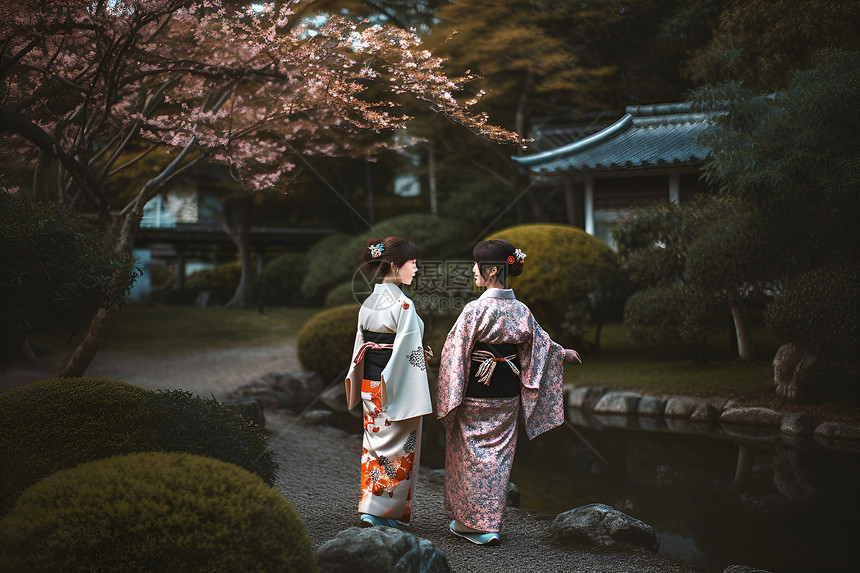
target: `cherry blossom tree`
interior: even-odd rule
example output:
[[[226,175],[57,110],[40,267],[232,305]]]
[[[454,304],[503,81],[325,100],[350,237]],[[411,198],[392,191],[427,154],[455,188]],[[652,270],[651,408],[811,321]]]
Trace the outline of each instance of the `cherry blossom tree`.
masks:
[[[100,218],[119,252],[131,252],[145,204],[195,167],[210,162],[222,163],[251,190],[283,190],[303,157],[368,154],[386,143],[358,144],[357,134],[402,128],[410,118],[403,113],[404,98],[413,98],[478,134],[498,142],[519,143],[516,135],[488,123],[488,118],[456,99],[470,76],[448,77],[441,59],[424,49],[413,33],[397,28],[350,21],[332,15],[311,20],[314,3],[304,0],[259,3],[245,9],[221,0],[10,0],[0,10],[0,165],[28,165],[35,171],[31,191],[39,200],[49,200]],[[99,307],[86,334],[60,375],[82,375],[102,344],[105,335],[120,311],[116,304]],[[124,171],[146,164],[147,179],[136,188],[116,188]]]

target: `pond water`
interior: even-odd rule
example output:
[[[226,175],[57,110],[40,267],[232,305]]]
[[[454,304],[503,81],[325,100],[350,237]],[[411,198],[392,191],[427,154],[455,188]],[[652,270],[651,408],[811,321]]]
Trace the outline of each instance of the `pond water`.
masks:
[[[768,441],[745,439],[729,435],[718,426],[698,432],[668,430],[662,420],[652,422],[652,429],[630,428],[626,423],[585,423],[580,416],[576,425],[564,425],[529,442],[521,432],[511,478],[521,491],[521,507],[553,515],[590,503],[606,503],[653,526],[661,540],[660,551],[677,557],[707,573],[721,573],[728,565],[743,564],[779,573],[860,571],[857,519],[860,514],[860,449],[857,444],[830,444],[826,448],[812,438],[791,440],[790,445],[775,431]],[[443,467],[438,424],[428,416],[421,465]]]

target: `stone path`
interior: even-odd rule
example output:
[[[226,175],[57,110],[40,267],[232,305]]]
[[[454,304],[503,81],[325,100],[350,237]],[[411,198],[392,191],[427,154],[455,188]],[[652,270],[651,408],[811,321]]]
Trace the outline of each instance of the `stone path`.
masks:
[[[241,347],[170,353],[143,353],[102,351],[98,353],[86,372],[86,376],[115,378],[153,390],[165,388],[186,390],[205,396],[213,395],[219,399],[225,398],[232,390],[266,373],[301,370],[294,342],[290,341],[281,345],[260,347]],[[33,381],[53,377],[62,365],[65,357],[52,354],[36,366],[16,365],[0,373],[0,391]]]

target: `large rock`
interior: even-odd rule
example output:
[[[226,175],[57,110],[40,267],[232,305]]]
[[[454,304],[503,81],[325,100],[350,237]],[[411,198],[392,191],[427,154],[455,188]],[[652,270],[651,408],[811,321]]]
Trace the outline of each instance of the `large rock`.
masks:
[[[689,419],[692,414],[696,409],[707,403],[701,399],[696,397],[679,395],[669,398],[666,404],[664,412],[664,416],[668,418]]]
[[[783,434],[787,434],[791,436],[807,436],[812,435],[815,427],[815,415],[806,413],[787,413],[783,415],[782,422],[780,426],[780,430]]]
[[[666,399],[660,397],[648,395],[643,395],[637,405],[637,416],[663,416],[666,406]]]
[[[397,529],[388,527],[357,528],[352,527],[339,533],[332,539],[324,543],[315,553],[321,573],[365,573],[369,571],[382,571],[396,573],[449,573],[450,571],[445,554],[434,546],[432,542]]]
[[[762,407],[735,407],[737,408],[726,409],[720,416],[720,422],[726,423],[761,426],[772,427],[781,427],[783,418],[783,413],[775,411],[771,409]]]
[[[775,391],[778,396],[791,401],[803,401],[809,398],[810,394],[809,386],[811,382],[810,375],[817,361],[817,356],[793,344],[789,343],[780,347],[774,357],[773,362]]]
[[[311,371],[297,371],[295,372],[270,372],[251,382],[241,387],[231,394],[231,398],[253,397],[261,401],[264,407],[271,408],[283,408],[297,411],[301,411],[319,397],[321,392],[326,388],[326,383],[318,373]]]
[[[689,420],[691,424],[708,425],[715,423],[719,419],[719,414],[715,406],[707,402],[702,402],[696,407],[690,415]]]
[[[568,390],[566,394],[566,405],[571,408],[579,408],[585,410],[591,410],[598,401],[606,392],[606,388],[602,387],[586,386],[574,387]]]
[[[599,414],[628,415],[635,414],[641,395],[633,392],[613,391],[605,394],[598,400],[593,409],[594,413]]]
[[[347,401],[344,383],[338,383],[328,388],[320,394],[320,402],[333,411],[338,412],[350,412],[347,408]],[[360,412],[360,408],[358,408],[354,411]]]
[[[659,540],[653,528],[645,523],[605,504],[590,504],[559,514],[553,521],[549,530],[559,541],[566,542],[570,541],[608,546],[616,544],[628,544],[640,546],[656,551],[659,546]]]
[[[860,427],[836,422],[824,422],[816,427],[814,431],[814,435],[819,437],[839,440],[860,441]]]

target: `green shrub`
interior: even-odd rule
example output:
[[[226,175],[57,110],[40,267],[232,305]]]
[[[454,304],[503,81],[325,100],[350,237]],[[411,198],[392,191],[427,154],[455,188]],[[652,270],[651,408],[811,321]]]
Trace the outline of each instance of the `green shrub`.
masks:
[[[0,191],[0,301],[0,358],[18,359],[21,355],[26,337],[39,328],[56,327],[75,330],[98,307],[122,302],[126,291],[139,275],[131,255],[116,252],[103,232],[57,205],[33,201]]]
[[[856,356],[860,350],[858,343],[858,331],[860,318],[860,263],[847,264],[834,264],[809,271],[782,281],[781,287],[766,311],[766,322],[770,330],[783,342],[792,342],[804,347],[817,354],[821,353],[837,355]]]
[[[596,299],[593,294],[604,284],[614,284],[619,273],[617,257],[610,247],[598,239],[573,226],[553,224],[533,224],[513,227],[495,233],[486,239],[499,238],[507,240],[527,254],[522,275],[513,279],[512,284],[519,298],[529,306],[542,326],[559,342],[567,345],[580,346],[592,314],[591,299]]]
[[[427,214],[406,214],[380,221],[366,233],[356,237],[355,242],[349,246],[350,252],[355,252],[355,258],[366,245],[368,239],[376,237],[383,239],[388,236],[402,236],[416,244],[420,250],[422,260],[441,260],[454,257],[470,257],[471,247],[468,242],[472,237],[467,235],[467,231],[464,225],[456,219]]]
[[[389,236],[403,236],[419,246],[422,259],[426,261],[469,257],[468,242],[471,237],[467,236],[466,227],[459,221],[426,214],[406,214],[381,221],[365,233],[352,237],[341,234],[331,236],[318,243],[308,254],[308,271],[302,283],[302,290],[305,295],[314,297],[314,303],[321,303],[332,289],[353,280],[360,266],[360,256],[369,238],[383,239]]]
[[[231,300],[239,284],[241,276],[241,264],[238,260],[220,265],[214,269],[200,270],[188,276],[185,287],[194,293],[195,298],[201,292],[206,291],[210,292],[209,305],[216,305],[225,304]]]
[[[676,286],[660,286],[639,290],[629,297],[624,312],[624,322],[635,341],[652,346],[678,345],[695,361],[705,363],[709,361],[708,336],[725,324],[719,312],[720,304],[716,297],[708,296],[688,287]]]
[[[327,380],[331,380],[343,373],[350,362],[356,334],[359,305],[351,304],[325,310],[309,319],[302,328],[297,337],[297,349],[299,360],[304,368],[317,372]]]
[[[176,274],[166,265],[162,263],[153,261],[150,264],[149,270],[153,289],[162,290],[169,288],[176,282]]]
[[[359,264],[359,250],[350,255],[344,247],[350,242],[351,237],[344,233],[337,233],[318,242],[310,249],[307,255],[308,267],[301,284],[301,291],[314,305],[322,303],[326,294],[332,287],[349,279]]]
[[[0,523],[0,570],[41,572],[142,571],[235,572],[311,572],[317,570],[306,528],[290,502],[259,478],[234,465],[204,457],[171,453],[138,453],[91,462],[53,474],[27,490]]]
[[[301,285],[307,270],[307,256],[303,253],[284,253],[267,263],[264,268],[259,280],[259,294],[265,304],[281,306],[304,306],[310,304],[310,299],[301,292]]]
[[[157,441],[158,448],[167,451],[197,454],[233,463],[259,476],[269,485],[274,484],[278,467],[272,456],[272,452],[268,449],[266,436],[256,424],[215,400],[199,396],[183,390],[157,390],[152,396],[155,407],[162,417],[158,430]]]
[[[332,307],[359,303],[367,296],[368,292],[356,292],[355,284],[351,281],[342,284],[330,290],[325,299],[325,307]],[[363,281],[358,283],[361,290],[365,289]]]
[[[0,393],[0,515],[7,510],[24,489],[57,470],[72,467],[83,462],[115,455],[147,450],[155,440],[160,417],[150,403],[148,390],[112,379],[70,378],[35,382]]]
[[[0,393],[0,487],[0,515],[7,510],[24,489],[53,472],[85,462],[121,454],[144,451],[186,451],[229,461],[257,474],[269,483],[273,483],[277,466],[266,448],[266,437],[254,424],[213,400],[202,399],[183,391],[153,392],[117,380],[89,378],[47,379]]]

